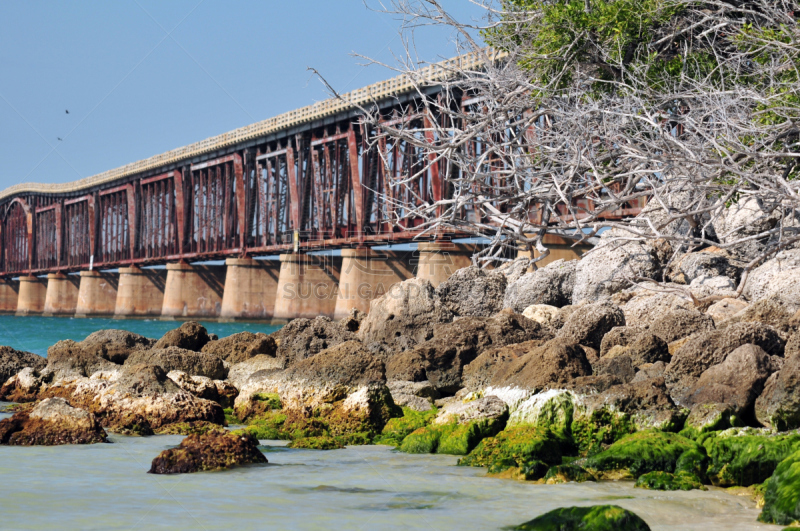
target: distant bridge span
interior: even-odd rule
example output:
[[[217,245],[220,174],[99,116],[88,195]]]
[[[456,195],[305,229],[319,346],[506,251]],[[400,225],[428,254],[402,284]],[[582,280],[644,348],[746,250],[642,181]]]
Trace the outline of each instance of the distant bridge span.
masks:
[[[375,149],[366,149],[370,131],[361,123],[356,104],[377,105],[387,120],[397,120],[402,108],[419,98],[413,85],[402,76],[202,141],[69,184],[16,184],[0,194],[0,311],[197,317],[264,318],[343,314],[355,306],[365,310],[376,293],[353,296],[359,301],[336,304],[343,291],[353,294],[357,286],[339,287],[342,260],[358,261],[359,269],[371,270],[369,246],[410,241],[420,235],[421,220],[406,216],[398,204],[441,200],[446,194],[445,180],[437,165],[430,165],[410,190],[392,184],[396,178],[423,170],[427,154],[412,145],[381,143],[388,169]],[[384,273],[368,273],[389,285],[415,274],[407,258],[383,254]],[[442,90],[434,83],[450,75],[455,64],[478,66],[478,56],[468,55],[428,67],[424,77],[434,82],[426,89],[431,96]],[[323,248],[358,248],[329,263],[305,264],[289,255],[292,251],[308,251]],[[302,283],[337,284],[327,303],[311,302],[298,295]],[[263,263],[256,268],[251,257],[280,254],[286,268],[296,268],[291,281],[283,271],[270,273]],[[466,264],[470,249],[453,247],[446,270]],[[228,258],[228,274],[188,263]],[[438,118],[422,112],[401,118],[420,128]],[[168,264],[166,279],[138,266]],[[429,279],[438,282],[447,275],[432,264]],[[423,249],[438,253],[436,244],[423,245],[417,262],[427,264]],[[295,302],[282,301],[280,289],[293,291]],[[121,268],[116,279],[98,271]],[[239,283],[264,285],[259,288],[241,288]],[[250,291],[250,297],[228,291]]]

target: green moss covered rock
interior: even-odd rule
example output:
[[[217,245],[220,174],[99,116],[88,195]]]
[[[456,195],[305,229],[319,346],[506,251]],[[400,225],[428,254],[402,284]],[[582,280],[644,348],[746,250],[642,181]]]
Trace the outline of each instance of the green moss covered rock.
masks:
[[[637,430],[629,415],[604,408],[586,414],[574,417],[571,427],[571,435],[578,451],[581,456],[590,456],[601,452],[605,446],[610,445]]]
[[[441,439],[445,437],[454,431],[458,425],[454,423],[441,425],[432,425],[417,429],[405,438],[399,448],[401,452],[414,454],[431,453],[437,453]]]
[[[206,421],[191,421],[189,422],[173,423],[161,427],[154,432],[159,435],[182,435],[187,436],[193,434],[204,434],[210,431],[225,431],[225,427]]]
[[[327,436],[323,436],[319,437],[307,437],[290,442],[287,447],[291,448],[302,449],[327,450],[341,449],[345,447],[340,441],[333,437]]]
[[[758,518],[761,522],[784,525],[800,525],[800,450],[793,453],[779,463],[773,474],[766,482],[764,494],[764,505],[761,513]]]
[[[550,468],[545,475],[544,478],[546,484],[561,484],[571,482],[576,482],[597,481],[594,476],[583,468],[574,464],[565,464],[563,465],[557,465]]]
[[[733,429],[707,437],[702,441],[709,457],[709,463],[707,474],[710,481],[716,486],[728,487],[733,486],[748,486],[764,482],[772,475],[779,463],[792,454],[800,447],[800,433],[769,435],[765,434],[739,435],[737,430]]]
[[[264,407],[273,410],[278,410],[282,408],[282,403],[280,397],[277,393],[257,393],[252,396],[251,400],[255,401],[262,402]]]
[[[487,467],[489,472],[494,474],[516,469],[516,475],[522,479],[540,479],[550,467],[562,463],[562,452],[561,447],[563,440],[547,428],[531,426],[516,426],[502,431],[495,436],[483,439],[468,455],[458,461],[458,465],[469,466]]]
[[[443,434],[440,440],[436,451],[440,454],[459,455],[468,455],[484,438],[494,436],[504,427],[505,423],[503,419],[480,419],[482,420],[473,421],[458,425],[450,431]]]
[[[644,474],[639,477],[636,482],[635,487],[653,490],[662,490],[666,491],[683,490],[704,489],[703,485],[698,477],[692,474],[685,472],[670,473],[666,472],[656,471]]]
[[[375,440],[375,444],[382,444],[400,446],[405,438],[413,432],[428,425],[436,417],[438,410],[435,408],[423,412],[419,412],[403,406],[403,416],[390,419],[384,427],[381,433]]]
[[[569,507],[556,509],[511,529],[529,531],[571,531],[575,530],[598,531],[650,531],[649,526],[637,515],[620,507],[612,505],[599,505],[586,507]]]
[[[628,470],[633,477],[637,478],[643,474],[654,471],[675,472],[680,457],[687,451],[703,452],[702,447],[696,442],[674,433],[667,433],[655,430],[648,430],[629,435],[618,441],[602,452],[589,458],[586,463],[586,468],[599,471]]]

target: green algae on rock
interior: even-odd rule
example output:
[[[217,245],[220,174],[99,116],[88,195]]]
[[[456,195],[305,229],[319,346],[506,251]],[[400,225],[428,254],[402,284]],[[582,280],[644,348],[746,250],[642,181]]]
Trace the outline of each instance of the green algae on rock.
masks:
[[[211,431],[201,435],[199,434],[190,435],[182,441],[178,447],[165,450],[158,455],[152,462],[149,473],[162,474],[188,473],[211,470],[219,470],[252,463],[267,463],[267,459],[259,449],[257,439],[248,434]]]
[[[182,435],[186,436],[194,434],[204,434],[210,431],[225,431],[224,427],[207,421],[191,421],[189,422],[185,422],[169,424],[162,427],[155,431],[155,434],[162,435]]]
[[[551,466],[560,464],[562,460],[561,441],[550,429],[532,426],[517,426],[505,430],[492,437],[485,438],[466,456],[460,459],[458,465],[467,466],[487,467],[489,473],[495,474],[510,471],[511,475],[523,479],[540,479]]]
[[[612,505],[600,505],[585,507],[568,507],[556,509],[527,522],[508,529],[523,531],[571,531],[575,530],[598,531],[650,531],[649,526],[637,515],[618,506]]]
[[[290,448],[301,449],[327,450],[342,449],[346,447],[336,438],[328,436],[321,436],[319,437],[310,437],[302,438],[291,442],[286,446]]]
[[[420,412],[407,407],[402,407],[403,416],[390,419],[384,427],[381,433],[374,441],[375,444],[380,444],[400,446],[405,438],[413,432],[428,425],[436,416],[438,411],[435,407],[427,411]]]
[[[559,484],[571,482],[577,482],[596,481],[595,476],[578,465],[572,464],[563,464],[551,467],[547,472],[543,479],[546,484]]]
[[[696,489],[705,489],[697,476],[686,472],[680,472],[672,473],[659,471],[655,471],[640,475],[636,482],[635,487],[653,490],[662,490],[666,491],[681,490],[686,491]]]
[[[772,475],[765,484],[764,499],[764,505],[761,513],[758,518],[761,522],[784,525],[800,526],[800,450],[793,453],[780,462]]]
[[[602,408],[574,419],[571,426],[571,435],[578,449],[578,453],[582,456],[591,456],[602,451],[604,447],[612,444],[637,430],[629,415],[609,410],[608,408]]]
[[[647,473],[657,471],[674,472],[681,457],[686,451],[695,451],[702,452],[702,447],[696,442],[674,433],[668,433],[655,430],[648,430],[629,435],[618,441],[602,452],[591,457],[587,460],[585,465],[587,469],[601,471],[627,470],[635,478]]]
[[[453,422],[445,424],[431,425],[417,429],[406,437],[400,446],[400,451],[407,453],[432,453],[456,455],[467,455],[483,439],[497,434],[504,425],[504,421],[500,419],[482,419],[459,424]]]
[[[707,473],[712,484],[720,487],[747,486],[764,482],[772,475],[779,463],[785,459],[797,449],[800,442],[800,433],[768,434],[752,429],[731,429],[723,432],[718,432],[705,437],[702,443],[706,450],[710,460]]]

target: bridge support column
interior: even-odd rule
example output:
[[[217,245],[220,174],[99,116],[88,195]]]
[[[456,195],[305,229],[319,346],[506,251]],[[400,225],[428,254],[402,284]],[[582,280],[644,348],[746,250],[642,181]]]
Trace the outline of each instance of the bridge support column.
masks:
[[[43,312],[44,316],[61,315],[73,315],[76,309],[79,286],[79,277],[72,275],[68,275],[61,273],[47,274],[47,284],[45,300]]]
[[[413,266],[409,265],[408,253],[400,253],[388,251],[376,251],[369,249],[343,249],[341,272],[337,299],[334,314],[334,319],[340,319],[346,317],[353,308],[367,313],[372,300],[386,293],[392,285],[414,277]]]
[[[84,317],[94,315],[113,315],[115,312],[119,280],[119,275],[112,273],[103,273],[96,271],[80,271],[80,284],[77,298],[76,317]]]
[[[536,263],[537,267],[542,267],[557,260],[562,259],[566,261],[580,259],[583,254],[594,246],[585,243],[572,248],[573,241],[554,235],[547,234],[543,240],[543,244],[550,249],[549,255],[545,258]],[[523,257],[530,258],[530,252],[526,251],[518,251],[517,258]],[[534,250],[534,258],[541,254]]]
[[[314,318],[318,316],[333,317],[338,296],[338,286],[342,261],[340,257],[306,255],[302,254],[280,254],[281,265],[275,304],[274,319],[277,323],[298,318]]]
[[[269,319],[273,318],[280,271],[280,262],[273,260],[256,260],[247,258],[226,259],[226,269],[224,291],[222,300],[219,320],[252,319]]]
[[[42,313],[44,309],[47,289],[47,279],[33,276],[21,277],[19,281],[20,282],[17,307],[16,312],[17,315],[25,315],[38,313]]]
[[[418,265],[416,277],[430,281],[435,288],[457,270],[472,265],[471,257],[477,250],[477,245],[471,244],[456,244],[449,242],[420,242],[418,246]]]
[[[220,266],[193,265],[180,263],[167,264],[167,275],[161,314],[162,318],[189,317],[218,317],[220,314],[224,285],[225,268]]]
[[[20,282],[9,279],[0,279],[0,313],[11,313],[16,312]]]
[[[135,267],[124,267],[119,269],[120,274],[114,313],[116,318],[157,316],[161,314],[164,297],[166,270],[142,269]]]

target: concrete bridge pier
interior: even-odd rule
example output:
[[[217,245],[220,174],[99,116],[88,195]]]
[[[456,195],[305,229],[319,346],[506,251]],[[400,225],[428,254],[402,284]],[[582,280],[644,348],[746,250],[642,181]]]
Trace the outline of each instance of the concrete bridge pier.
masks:
[[[119,269],[119,279],[114,314],[116,318],[157,316],[161,315],[165,288],[166,270],[142,269],[134,267],[124,267]]]
[[[9,279],[0,279],[0,313],[11,313],[16,312],[20,282]]]
[[[33,276],[26,276],[20,278],[19,292],[16,313],[18,315],[24,315],[40,313],[44,311],[48,280],[45,278],[40,278]]]
[[[119,280],[119,275],[112,273],[102,273],[98,271],[80,271],[80,282],[75,313],[76,317],[111,315],[115,314]]]
[[[392,285],[414,277],[413,266],[409,264],[410,253],[405,253],[389,251],[376,251],[366,248],[342,249],[342,258],[341,273],[337,299],[333,318],[338,320],[347,316],[353,308],[366,312],[369,312],[370,302],[386,293]]]
[[[422,242],[418,244],[418,264],[416,277],[430,281],[435,288],[457,270],[472,265],[471,257],[477,251],[477,245],[471,244],[457,244],[445,241],[439,242]]]
[[[47,274],[47,283],[45,300],[43,312],[44,316],[61,315],[73,315],[76,309],[79,286],[79,277],[74,275],[67,275],[63,273]]]
[[[226,259],[226,268],[225,281],[220,313],[220,321],[232,321],[238,319],[271,319],[274,314],[276,297],[280,272],[280,262],[273,260],[256,260],[248,258]]]
[[[573,241],[554,235],[547,234],[543,240],[543,244],[550,249],[549,255],[545,258],[536,263],[537,267],[542,267],[557,260],[562,259],[566,261],[580,259],[583,254],[594,246],[587,244],[583,244],[573,247]],[[523,257],[530,258],[531,253],[528,251],[518,251],[517,258]],[[533,257],[537,257],[541,254],[534,250]]]
[[[167,264],[167,274],[161,314],[162,318],[190,317],[218,317],[220,313],[225,281],[225,266],[192,265],[182,262]]]
[[[283,322],[298,318],[314,318],[318,316],[334,317],[338,295],[338,287],[342,261],[342,257],[308,255],[304,254],[281,254],[280,258],[281,266],[275,303],[274,318],[275,322]]]

